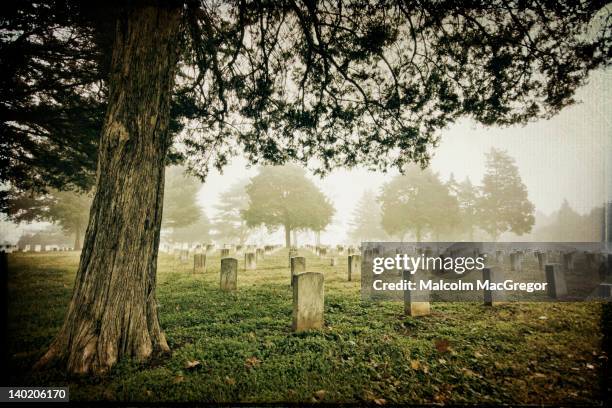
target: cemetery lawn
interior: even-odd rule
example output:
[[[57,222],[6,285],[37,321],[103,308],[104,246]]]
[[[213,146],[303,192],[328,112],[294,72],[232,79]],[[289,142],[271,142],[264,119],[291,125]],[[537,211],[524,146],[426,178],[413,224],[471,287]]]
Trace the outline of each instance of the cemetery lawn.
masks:
[[[299,254],[307,257],[307,271],[325,272],[325,329],[297,334],[291,332],[292,302],[286,250],[281,250],[258,263],[258,271],[244,271],[244,256],[239,256],[238,290],[234,293],[219,292],[219,256],[209,256],[207,272],[192,275],[193,260],[183,264],[170,255],[160,254],[157,291],[161,323],[173,355],[143,364],[122,360],[106,377],[67,378],[59,367],[36,373],[30,370],[60,327],[70,297],[78,259],[77,253],[9,254],[9,351],[11,384],[21,386],[70,386],[70,400],[254,402],[308,402],[446,403],[567,404],[600,404],[602,400],[603,367],[607,357],[602,350],[601,303],[513,303],[490,308],[474,303],[432,303],[432,315],[418,318],[404,317],[402,303],[366,303],[361,301],[358,275],[356,281],[346,282],[346,256],[340,256],[338,266],[330,267],[328,261],[302,249]]]

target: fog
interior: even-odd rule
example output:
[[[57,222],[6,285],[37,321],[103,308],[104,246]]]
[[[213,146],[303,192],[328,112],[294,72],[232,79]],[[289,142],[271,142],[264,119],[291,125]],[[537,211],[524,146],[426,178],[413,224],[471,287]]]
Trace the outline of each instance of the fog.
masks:
[[[576,98],[579,102],[565,109],[550,120],[542,120],[525,125],[502,128],[496,127],[483,127],[466,119],[445,130],[441,135],[440,145],[433,151],[431,166],[446,181],[452,172],[458,182],[468,176],[474,184],[479,185],[485,169],[485,153],[493,147],[506,150],[516,161],[523,181],[527,187],[530,199],[534,204],[537,212],[549,214],[558,209],[563,199],[567,199],[571,207],[581,214],[586,214],[594,207],[612,199],[612,70],[592,74],[589,83],[578,91]],[[346,242],[349,225],[356,202],[367,188],[377,193],[383,184],[398,173],[394,169],[386,174],[371,172],[361,168],[336,170],[324,178],[310,175],[312,179],[332,201],[336,211],[333,222],[322,234],[322,243],[335,243]],[[249,167],[244,157],[235,157],[221,174],[213,169],[199,192],[198,199],[209,218],[214,218],[220,193],[241,178],[248,178],[257,174],[257,167]],[[45,223],[17,226],[11,223],[0,221],[0,240],[16,241],[24,230],[37,230],[50,224]],[[269,236],[259,233],[253,234],[252,241],[284,242],[281,232]],[[298,244],[313,240],[313,234],[299,234]]]
[[[558,209],[564,198],[580,214],[588,213],[592,208],[612,199],[612,182],[610,162],[612,155],[612,88],[612,70],[592,74],[588,84],[579,90],[576,96],[578,103],[565,109],[550,120],[540,120],[523,126],[501,127],[484,127],[467,120],[456,123],[442,133],[440,144],[434,151],[431,167],[445,180],[453,173],[458,182],[468,176],[474,184],[479,184],[485,169],[484,154],[493,147],[506,150],[515,160],[536,210],[548,214]],[[333,202],[337,212],[333,222],[322,235],[322,243],[344,242],[355,203],[367,188],[378,192],[381,185],[394,176],[398,171],[390,171],[386,175],[357,168],[352,170],[338,169],[322,179],[316,176],[310,176]],[[209,217],[214,216],[219,194],[225,189],[240,178],[251,177],[257,173],[257,168],[247,166],[246,159],[236,156],[221,174],[213,170],[199,193],[199,201]],[[268,239],[282,243],[281,234],[276,234]],[[301,234],[301,241],[313,239],[309,234]]]

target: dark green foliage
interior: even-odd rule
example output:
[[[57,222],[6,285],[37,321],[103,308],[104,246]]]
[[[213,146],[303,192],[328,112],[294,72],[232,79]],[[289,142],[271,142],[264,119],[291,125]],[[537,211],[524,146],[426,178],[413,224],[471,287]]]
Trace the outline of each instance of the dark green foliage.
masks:
[[[99,1],[50,0],[11,2],[3,5],[0,15],[0,61],[3,72],[0,81],[0,182],[7,182],[28,194],[46,192],[48,188],[89,192],[95,181],[98,141],[106,110],[108,93],[107,84],[117,17],[122,12],[118,4]],[[173,109],[176,113],[170,127],[171,132],[177,133],[182,127],[178,119],[183,116],[180,101],[176,100]],[[172,150],[168,157],[169,162],[176,162],[181,156]],[[0,200],[4,199],[5,191],[0,191]]]
[[[104,116],[107,90],[104,82],[107,75],[113,29],[112,17],[100,9],[87,9],[72,1],[50,1],[46,2],[12,2],[3,6],[0,24],[0,59],[3,71],[0,81],[0,182],[9,181],[19,189],[39,191],[49,186],[58,189],[80,189],[88,192],[94,181],[98,137]]]
[[[427,163],[439,130],[461,117],[470,117],[485,125],[521,123],[536,117],[549,117],[571,102],[574,91],[585,79],[590,70],[610,63],[610,27],[606,10],[594,18],[605,2],[556,2],[532,3],[520,1],[467,2],[445,1],[429,2],[377,1],[339,2],[246,2],[222,12],[221,7],[205,6],[201,18],[191,10],[188,56],[200,69],[185,82],[204,80],[208,87],[192,89],[205,131],[188,138],[193,155],[214,150],[217,164],[222,166],[233,151],[242,147],[250,161],[257,163],[283,163],[293,158],[311,165],[323,173],[333,167],[362,165],[373,169],[402,168],[408,162]],[[206,153],[201,169],[211,161]]]
[[[212,2],[186,1],[181,46],[180,72],[173,98],[171,132],[177,134],[187,122],[189,126],[179,139],[194,171],[203,177],[211,165],[222,168],[233,154],[242,149],[252,163],[282,163],[293,160],[310,163],[320,173],[337,166],[363,165],[373,169],[402,168],[407,162],[427,163],[439,129],[464,116],[488,125],[522,123],[532,118],[549,117],[573,101],[572,96],[591,70],[610,64],[610,17],[603,8],[605,1],[528,3],[520,1],[464,2],[391,2],[374,0],[341,2]],[[67,1],[23,1],[6,4],[0,17],[0,60],[4,71],[0,83],[0,182],[8,181],[22,190],[42,190],[47,186],[88,191],[94,180],[98,137],[106,109],[108,73],[117,17],[123,14],[125,5],[114,3]],[[168,161],[182,160],[184,154],[169,152]]]

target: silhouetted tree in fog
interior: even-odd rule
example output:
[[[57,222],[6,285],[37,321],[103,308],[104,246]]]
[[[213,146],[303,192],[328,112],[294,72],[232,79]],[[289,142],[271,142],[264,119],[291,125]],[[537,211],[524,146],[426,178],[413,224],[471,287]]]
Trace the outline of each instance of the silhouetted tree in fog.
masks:
[[[504,151],[493,148],[486,155],[486,169],[482,182],[481,195],[478,201],[478,223],[481,228],[488,233],[493,241],[497,241],[501,234],[509,231],[519,235],[530,232],[535,221],[534,214],[534,205],[529,201],[527,189],[523,183],[514,160]]]

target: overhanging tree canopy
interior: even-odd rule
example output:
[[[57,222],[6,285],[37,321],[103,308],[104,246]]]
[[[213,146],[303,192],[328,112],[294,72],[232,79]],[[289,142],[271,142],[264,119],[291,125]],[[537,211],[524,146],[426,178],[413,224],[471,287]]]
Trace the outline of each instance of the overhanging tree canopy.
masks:
[[[93,204],[73,296],[64,325],[40,364],[64,358],[70,372],[104,372],[124,355],[146,360],[153,352],[169,350],[157,317],[155,294],[157,248],[162,214],[164,167],[171,152],[174,119],[183,118],[182,153],[190,157],[193,170],[204,177],[211,164],[221,168],[236,150],[244,151],[250,162],[280,164],[292,159],[307,163],[322,173],[335,166],[364,165],[378,170],[414,162],[426,164],[438,130],[464,115],[487,125],[519,123],[538,117],[548,117],[572,101],[574,90],[585,81],[589,71],[610,63],[610,27],[608,14],[589,32],[593,19],[604,1],[527,3],[520,1],[465,2],[357,1],[240,1],[220,2],[141,0],[121,6],[99,2],[92,13],[91,3],[68,1],[18,3],[2,18],[1,49],[3,64],[23,49],[28,58],[16,61],[9,81],[2,84],[2,127],[16,134],[28,128],[26,137],[2,137],[0,181],[43,188],[55,176],[97,163]],[[66,124],[81,120],[78,114],[65,115],[48,107],[80,106],[71,99],[91,96],[100,89],[96,102],[107,106],[98,139],[92,140],[85,131],[65,134],[84,136],[66,143],[76,150],[63,149],[52,127],[40,133],[35,122],[18,114],[43,106],[46,120],[67,117]],[[54,44],[64,53],[73,49],[79,54],[79,62],[26,51],[42,41],[43,46]],[[39,78],[27,76],[29,70],[43,69],[48,72]],[[51,100],[45,92],[58,97],[58,88],[70,91],[68,96]],[[90,72],[99,72],[99,80],[79,81]],[[57,179],[57,184],[88,184],[66,178]],[[97,110],[89,123],[92,130],[102,117]],[[19,100],[18,86],[27,89],[27,97]],[[85,151],[95,144],[97,159]],[[56,79],[44,88],[46,75]]]

